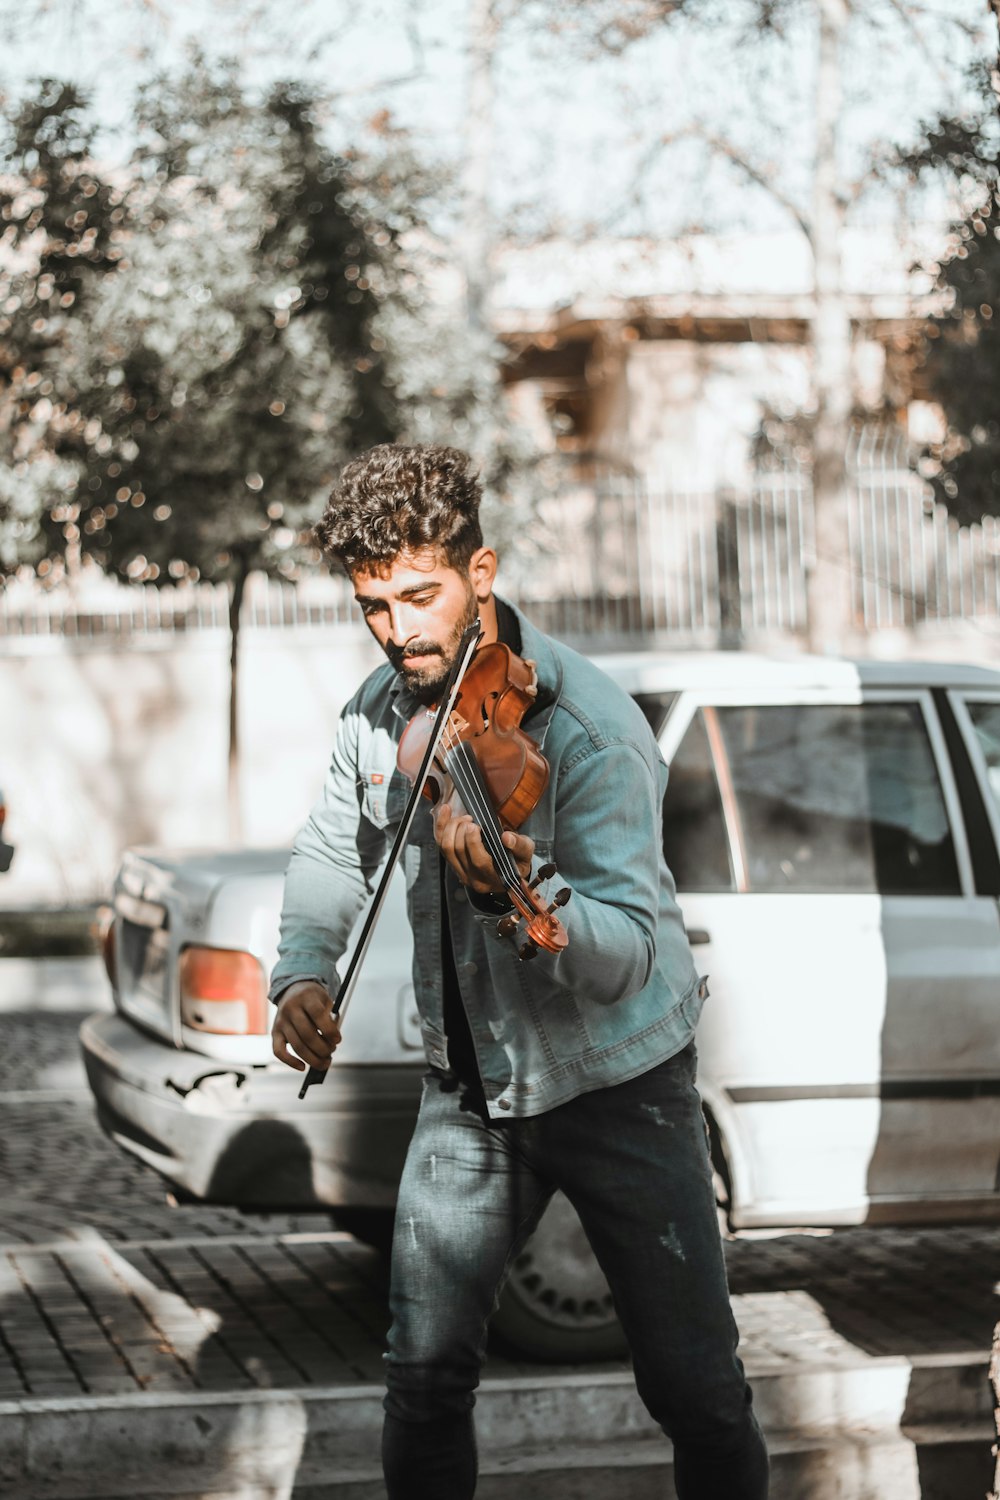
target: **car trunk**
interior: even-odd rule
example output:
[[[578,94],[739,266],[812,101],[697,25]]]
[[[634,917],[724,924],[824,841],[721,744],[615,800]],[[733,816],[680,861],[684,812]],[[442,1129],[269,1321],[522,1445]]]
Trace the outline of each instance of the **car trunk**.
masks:
[[[115,1000],[121,1013],[154,1035],[177,1046],[190,1045],[190,1037],[182,1036],[177,975],[181,947],[201,939],[219,946],[218,935],[209,935],[213,904],[222,885],[236,877],[262,878],[278,881],[287,861],[287,850],[212,852],[138,849],[125,852],[114,890],[115,932]]]

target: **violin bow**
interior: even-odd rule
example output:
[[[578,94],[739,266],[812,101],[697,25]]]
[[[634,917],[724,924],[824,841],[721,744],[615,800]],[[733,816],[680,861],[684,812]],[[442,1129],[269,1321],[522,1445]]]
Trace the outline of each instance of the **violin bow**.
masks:
[[[416,778],[413,783],[400,823],[363,925],[361,933],[332,1006],[332,1015],[341,1015],[345,1013],[384,904],[390,881],[400,857],[414,819],[433,759],[446,730],[458,695],[462,680],[483,633],[477,618],[463,634],[437,710],[434,725]],[[327,1071],[310,1067],[299,1091],[298,1099],[304,1098],[309,1088],[324,1081]]]

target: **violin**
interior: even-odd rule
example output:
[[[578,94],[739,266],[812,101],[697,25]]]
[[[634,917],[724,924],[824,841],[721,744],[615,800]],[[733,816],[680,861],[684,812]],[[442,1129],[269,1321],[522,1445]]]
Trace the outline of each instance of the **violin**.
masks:
[[[549,767],[537,744],[519,725],[537,696],[537,675],[533,663],[522,659],[499,641],[479,648],[464,674],[423,783],[423,794],[436,805],[448,802],[455,813],[468,812],[476,822],[513,910],[498,920],[497,936],[518,938],[517,951],[522,960],[534,957],[540,948],[556,955],[568,945],[566,930],[555,912],[569,900],[572,891],[564,886],[547,905],[537,888],[555,873],[555,865],[544,865],[530,882],[525,879],[502,839],[504,829],[518,829],[537,805],[549,782]],[[417,779],[437,719],[434,711],[426,708],[409,721],[398,746],[397,765],[412,783]]]

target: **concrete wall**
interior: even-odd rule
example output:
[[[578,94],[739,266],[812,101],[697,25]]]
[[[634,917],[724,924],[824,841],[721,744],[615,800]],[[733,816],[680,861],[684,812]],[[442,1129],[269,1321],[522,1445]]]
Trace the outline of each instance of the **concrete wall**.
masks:
[[[11,870],[0,878],[0,906],[89,899],[106,893],[123,846],[141,841],[202,848],[226,843],[226,745],[228,714],[228,641],[225,632],[212,630],[187,637],[139,636],[126,646],[95,646],[54,638],[6,644],[0,660],[0,780],[8,805],[6,836],[17,848]],[[280,844],[290,841],[322,784],[339,709],[381,656],[362,630],[244,632],[241,679],[242,797],[245,843]]]
[[[144,841],[199,849],[226,844],[226,730],[228,714],[228,638],[224,631],[205,630],[187,637],[137,636],[129,645],[99,647],[58,638],[0,642],[0,782],[8,801],[7,836],[17,849],[10,872],[0,876],[0,907],[99,898],[107,894],[123,846]],[[244,632],[241,685],[243,843],[288,845],[323,783],[339,710],[369,670],[383,659],[361,626],[352,628]],[[981,625],[927,627],[917,632],[885,630],[857,640],[855,650],[865,655],[997,663],[998,631],[995,621]],[[626,640],[574,638],[578,649],[599,651],[627,647]],[[796,646],[787,636],[777,643],[785,653]]]

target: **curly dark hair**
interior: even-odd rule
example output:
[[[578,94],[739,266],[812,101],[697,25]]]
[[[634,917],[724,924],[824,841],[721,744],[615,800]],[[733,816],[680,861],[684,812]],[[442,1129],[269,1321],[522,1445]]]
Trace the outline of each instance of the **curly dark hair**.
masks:
[[[325,554],[338,561],[348,574],[360,567],[390,565],[401,551],[437,546],[448,565],[458,570],[466,568],[474,552],[483,544],[478,514],[483,492],[469,455],[455,448],[433,445],[408,446],[385,444],[374,447],[346,466],[312,535]]]

